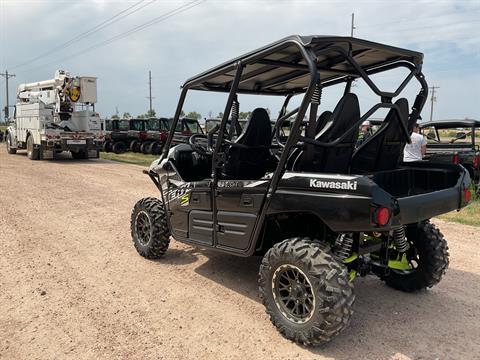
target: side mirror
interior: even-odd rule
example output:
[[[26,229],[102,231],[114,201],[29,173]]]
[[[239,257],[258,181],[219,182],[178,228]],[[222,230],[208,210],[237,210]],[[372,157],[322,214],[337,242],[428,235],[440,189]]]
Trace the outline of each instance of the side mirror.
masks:
[[[466,137],[466,133],[464,132],[458,132],[456,135],[456,139],[465,139]]]
[[[435,133],[431,132],[427,133],[427,139],[432,140],[436,140],[436,138]]]

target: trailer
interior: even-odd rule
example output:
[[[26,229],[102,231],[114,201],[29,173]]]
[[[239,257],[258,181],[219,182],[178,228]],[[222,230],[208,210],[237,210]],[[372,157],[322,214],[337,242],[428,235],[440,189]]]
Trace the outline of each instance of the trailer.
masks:
[[[53,159],[55,155],[64,151],[70,151],[74,159],[98,158],[104,139],[104,130],[99,115],[95,110],[95,105],[97,101],[96,78],[88,76],[71,76],[68,71],[57,70],[53,79],[33,83],[21,84],[18,88],[14,116],[7,129],[6,137],[8,154],[14,154],[19,150],[27,149],[28,158],[32,160]]]

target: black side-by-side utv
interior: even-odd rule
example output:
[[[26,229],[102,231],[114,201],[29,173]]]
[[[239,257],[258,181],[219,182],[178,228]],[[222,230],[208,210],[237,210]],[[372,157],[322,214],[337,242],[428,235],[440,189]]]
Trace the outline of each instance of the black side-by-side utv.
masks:
[[[403,148],[410,140],[411,128],[418,119],[428,94],[428,86],[421,71],[423,57],[421,53],[349,37],[313,36],[291,36],[222,64],[185,82],[170,132],[161,156],[146,172],[160,191],[159,198],[145,198],[137,202],[131,215],[131,232],[137,252],[147,258],[160,258],[167,250],[171,237],[182,242],[241,256],[263,255],[259,273],[260,297],[273,323],[286,338],[308,345],[322,344],[334,338],[350,321],[354,299],[353,284],[355,277],[373,273],[395,289],[410,292],[431,287],[439,282],[448,266],[448,247],[443,235],[429,220],[433,216],[465,207],[471,200],[469,173],[459,164],[402,163]],[[205,135],[197,134],[190,136],[188,144],[171,145],[187,93],[194,90],[229,93],[221,122]],[[267,110],[256,108],[243,129],[237,125],[242,94],[285,97],[284,104],[273,127]],[[371,75],[392,70],[403,67],[409,73],[394,92],[382,91],[372,80]],[[355,149],[360,124],[381,108],[389,109],[380,129]],[[380,102],[362,114],[357,97],[352,91],[353,80],[364,81]],[[321,102],[322,89],[331,86],[343,86],[343,95],[334,109],[323,109]],[[418,80],[420,90],[411,107],[400,94],[412,79]],[[288,109],[290,101],[295,95],[301,98],[300,107]],[[292,120],[288,134],[279,134],[285,119]]]

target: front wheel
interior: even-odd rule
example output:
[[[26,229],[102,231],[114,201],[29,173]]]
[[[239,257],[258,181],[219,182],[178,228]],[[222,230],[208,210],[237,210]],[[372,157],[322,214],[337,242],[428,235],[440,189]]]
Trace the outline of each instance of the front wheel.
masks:
[[[406,237],[410,247],[406,254],[397,254],[395,261],[397,265],[403,265],[390,270],[387,275],[382,278],[387,285],[395,289],[407,292],[412,292],[431,287],[439,283],[448,268],[449,262],[449,256],[447,243],[443,235],[436,226],[428,221],[425,221],[413,226],[406,227]]]
[[[353,290],[353,284],[349,282],[347,269],[317,242],[304,238],[292,238],[274,245],[263,258],[259,273],[259,283],[260,297],[273,323],[282,335],[291,340],[306,345],[318,345],[328,342],[342,331],[348,324],[353,313],[352,307],[355,298]]]
[[[164,205],[158,198],[147,197],[142,199],[135,204],[131,216],[131,235],[137,252],[142,256],[149,259],[156,259],[162,257],[168,249],[170,238],[170,233],[168,228]]]
[[[10,154],[16,154],[17,149],[12,147],[12,143],[11,134],[7,134],[6,139],[6,143],[7,153]]]

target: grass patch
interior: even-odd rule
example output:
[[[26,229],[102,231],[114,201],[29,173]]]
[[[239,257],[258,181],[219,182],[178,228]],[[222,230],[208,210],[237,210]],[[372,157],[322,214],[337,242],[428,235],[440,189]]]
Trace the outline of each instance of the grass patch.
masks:
[[[465,208],[460,211],[453,211],[449,213],[442,215],[438,216],[440,219],[452,222],[456,222],[462,224],[477,226],[480,226],[480,200],[478,199],[472,203]]]
[[[100,154],[100,158],[115,161],[146,166],[148,166],[155,160],[160,157],[157,155],[147,155],[138,153],[128,152],[123,154],[119,154],[102,152]]]

